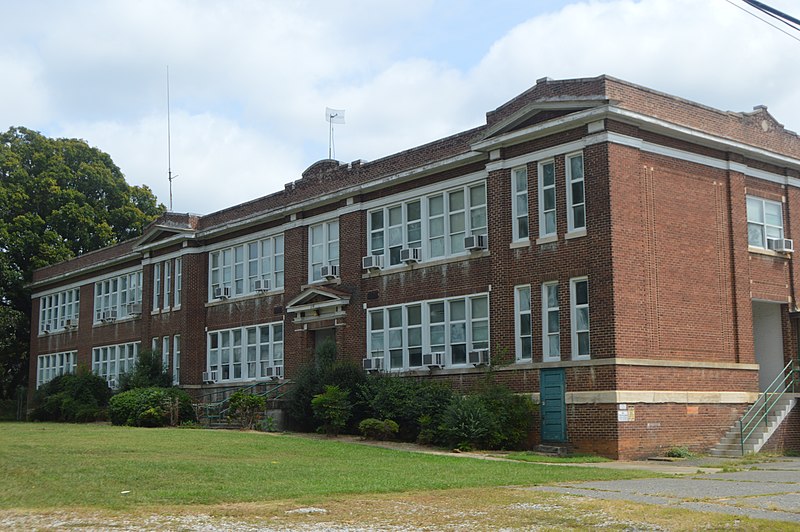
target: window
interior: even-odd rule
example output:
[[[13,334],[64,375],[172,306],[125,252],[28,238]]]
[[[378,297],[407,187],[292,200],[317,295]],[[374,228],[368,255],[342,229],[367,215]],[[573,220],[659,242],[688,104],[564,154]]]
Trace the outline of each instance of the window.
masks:
[[[282,234],[249,242],[209,253],[209,300],[214,299],[214,289],[228,287],[231,297],[247,295],[256,292],[256,281],[262,281],[262,286],[268,285],[270,290],[282,289],[284,285],[284,237]],[[180,277],[176,277],[176,293],[179,289],[177,285]]]
[[[173,377],[172,380],[174,385],[180,385],[180,373],[181,351],[181,335],[174,335],[173,340],[173,360],[172,373]]]
[[[544,163],[540,163],[538,168],[539,178],[539,233],[540,237],[552,236],[556,234],[556,198],[555,175],[555,165],[553,161]]]
[[[465,252],[464,237],[476,234],[487,234],[486,188],[484,183],[466,186],[420,198],[416,198],[368,212],[368,252],[372,255],[384,256],[384,265],[389,266],[401,265],[401,249],[420,248],[423,261],[444,257]]]
[[[164,336],[162,339],[162,348],[161,352],[162,360],[162,366],[165,371],[168,371],[169,367],[170,359],[169,361],[170,355],[170,340],[169,336]]]
[[[572,355],[574,359],[586,358],[590,358],[589,315],[588,280],[585,278],[570,279],[571,328],[572,334]]]
[[[138,357],[140,346],[140,342],[134,342],[94,348],[92,351],[92,369],[94,373],[106,379],[109,384],[112,388],[116,388],[118,381],[120,375],[132,370],[135,363]]]
[[[770,242],[774,239],[782,239],[784,234],[782,216],[782,205],[780,202],[767,200],[762,198],[747,196],[748,242],[750,246],[768,249],[772,248]]]
[[[163,309],[169,309],[171,305],[172,285],[172,262],[168,260],[163,263],[164,275],[164,288],[163,292],[164,294]]]
[[[175,258],[175,283],[174,300],[173,305],[175,309],[180,308],[182,300],[182,258]]]
[[[335,220],[312,226],[309,229],[310,260],[309,277],[310,282],[318,281],[322,280],[321,268],[324,266],[339,266],[339,220]]]
[[[516,357],[517,361],[532,361],[532,326],[531,303],[531,291],[530,286],[517,286],[515,290],[516,342]]]
[[[36,386],[37,388],[58,376],[69,373],[74,373],[77,366],[77,351],[64,352],[42,355],[38,356],[37,365],[37,377]]]
[[[161,293],[161,263],[155,263],[153,269],[153,297],[152,310],[155,311],[159,309]]]
[[[553,361],[560,360],[560,314],[558,296],[558,282],[549,282],[542,285],[542,328],[543,350],[543,361]]]
[[[40,300],[40,306],[39,333],[52,332],[69,328],[73,328],[77,326],[79,317],[80,289],[76,288],[41,297]]]
[[[512,170],[512,207],[513,229],[513,241],[527,240],[529,237],[529,224],[528,215],[529,211],[528,200],[528,177],[526,168],[524,167]]]
[[[94,322],[99,323],[111,319],[120,319],[141,314],[142,292],[142,271],[131,273],[96,282],[94,293],[95,297],[94,314]]]
[[[583,154],[574,155],[567,156],[566,161],[567,201],[568,225],[568,231],[573,231],[586,228],[586,223]]]
[[[266,324],[216,331],[208,333],[208,371],[217,371],[217,381],[232,381],[265,378],[276,374],[278,367],[282,374],[283,358],[283,323],[277,322]]]
[[[418,302],[369,310],[367,318],[368,357],[383,359],[385,369],[400,370],[421,367],[423,363],[423,354],[438,352],[445,353],[445,366],[467,365],[467,352],[489,348],[489,326],[488,295],[484,295]]]

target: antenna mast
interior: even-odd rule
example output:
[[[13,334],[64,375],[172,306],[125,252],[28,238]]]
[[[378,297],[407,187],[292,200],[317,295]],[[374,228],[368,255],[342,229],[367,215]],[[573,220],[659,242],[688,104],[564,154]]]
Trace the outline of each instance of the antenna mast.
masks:
[[[329,122],[329,143],[328,160],[335,156],[335,151],[333,141],[333,124],[345,124],[345,111],[336,109],[326,108],[326,121]]]
[[[169,71],[169,67],[167,64],[166,70],[167,92],[167,110],[168,132],[168,170],[169,192],[169,211],[173,212],[173,203],[172,182],[174,178],[171,171],[171,132],[170,109],[170,94]]]

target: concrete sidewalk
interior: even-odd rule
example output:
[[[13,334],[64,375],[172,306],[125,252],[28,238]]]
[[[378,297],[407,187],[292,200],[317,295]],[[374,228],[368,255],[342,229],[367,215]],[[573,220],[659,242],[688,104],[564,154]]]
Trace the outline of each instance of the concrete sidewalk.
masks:
[[[623,500],[702,511],[708,511],[780,521],[797,523],[800,531],[800,458],[779,458],[770,462],[747,464],[741,471],[729,472],[702,467],[664,462],[642,463],[616,462],[580,465],[596,467],[643,469],[661,472],[676,472],[691,469],[695,474],[698,469],[714,472],[666,478],[565,483],[554,486],[539,486],[524,489],[559,493],[611,500]]]

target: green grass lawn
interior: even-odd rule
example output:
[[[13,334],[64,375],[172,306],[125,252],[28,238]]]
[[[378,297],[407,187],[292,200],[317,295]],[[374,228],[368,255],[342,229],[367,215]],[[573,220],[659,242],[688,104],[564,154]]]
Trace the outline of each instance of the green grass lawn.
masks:
[[[610,459],[596,455],[581,454],[566,456],[552,456],[528,452],[507,453],[504,457],[511,460],[517,460],[526,462],[543,463],[601,463],[611,461]]]
[[[37,423],[2,423],[0,427],[0,467],[4,475],[0,485],[0,509],[102,508],[119,510],[148,506],[231,503],[294,499],[308,501],[340,494],[377,493],[536,484],[561,481],[631,478],[654,475],[649,473],[481,460],[406,452],[334,441],[309,439],[295,436],[231,431],[129,428],[104,425],[80,425]]]

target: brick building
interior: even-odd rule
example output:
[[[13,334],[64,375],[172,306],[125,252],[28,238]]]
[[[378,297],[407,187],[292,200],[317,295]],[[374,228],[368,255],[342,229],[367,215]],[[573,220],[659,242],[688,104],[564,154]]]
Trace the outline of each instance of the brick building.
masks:
[[[748,113],[725,112],[603,75],[592,79],[539,80],[534,87],[487,114],[485,125],[371,162],[319,161],[279,192],[205,216],[168,213],[150,226],[142,237],[39,270],[34,274],[30,388],[83,363],[113,383],[145,346],[160,350],[177,384],[193,391],[275,377],[290,379],[322,339],[334,337],[342,355],[400,375],[448,379],[463,390],[485,375],[484,359],[490,356],[496,379],[542,404],[536,433],[542,441],[567,442],[576,449],[624,458],[640,457],[682,443],[698,450],[711,448],[797,353],[796,285],[800,282],[789,239],[800,232],[800,137],[785,129],[761,106]],[[769,445],[800,447],[797,408],[772,436]]]

